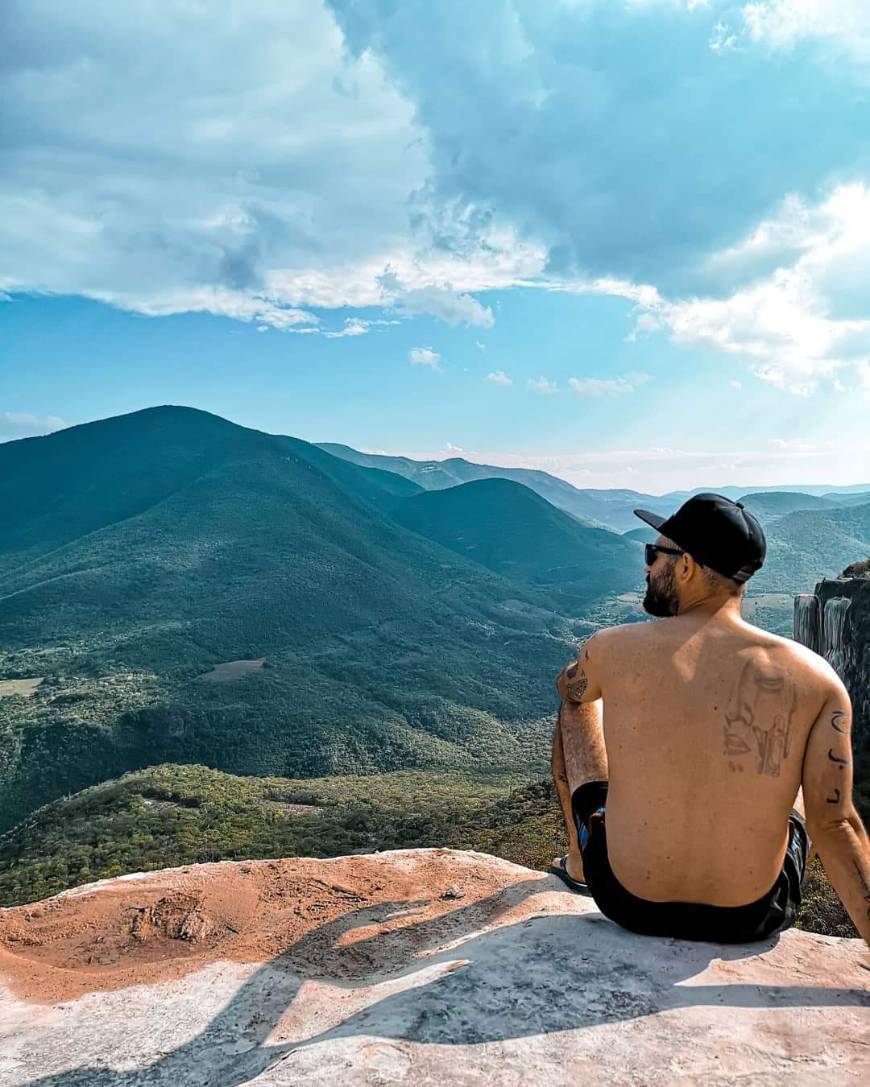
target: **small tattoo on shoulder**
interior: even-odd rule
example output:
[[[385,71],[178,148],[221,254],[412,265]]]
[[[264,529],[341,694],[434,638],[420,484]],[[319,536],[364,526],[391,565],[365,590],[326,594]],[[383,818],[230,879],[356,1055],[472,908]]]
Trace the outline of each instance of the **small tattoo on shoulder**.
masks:
[[[834,755],[832,749],[829,749],[828,756],[829,760],[838,765],[842,768],[849,765],[850,761],[848,758],[844,759]]]
[[[845,735],[848,731],[848,727],[844,726],[844,719],[846,719],[848,715],[843,711],[834,711],[831,718],[831,726],[838,732]]]
[[[569,697],[573,701],[580,701],[588,686],[588,682],[585,676],[581,674],[577,682],[566,686],[566,691]]]

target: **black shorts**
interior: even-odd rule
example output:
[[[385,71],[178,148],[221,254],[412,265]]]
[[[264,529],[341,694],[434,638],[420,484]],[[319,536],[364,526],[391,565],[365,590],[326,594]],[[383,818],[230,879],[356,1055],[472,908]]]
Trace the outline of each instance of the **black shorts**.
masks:
[[[581,786],[572,795],[572,808],[579,839],[585,879],[596,904],[603,914],[627,929],[643,934],[722,943],[743,943],[761,940],[792,926],[801,904],[801,885],[807,862],[809,842],[804,821],[797,811],[791,811],[789,839],[782,869],[772,888],[757,901],[739,907],[726,907],[684,902],[653,902],[635,896],[621,885],[610,868],[607,850],[605,812],[608,782],[595,781]]]

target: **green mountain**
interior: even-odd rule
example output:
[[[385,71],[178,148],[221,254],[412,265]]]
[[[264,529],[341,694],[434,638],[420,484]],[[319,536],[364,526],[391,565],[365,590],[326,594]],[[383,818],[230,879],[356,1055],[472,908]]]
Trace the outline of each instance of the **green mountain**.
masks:
[[[528,761],[530,747],[544,743],[554,705],[552,678],[570,652],[574,634],[591,626],[576,609],[563,615],[525,578],[508,578],[407,527],[392,511],[420,492],[415,483],[384,471],[349,463],[303,441],[263,434],[187,408],[158,408],[0,446],[3,514],[0,556],[0,829],[56,797],[155,762],[199,762],[234,773],[306,776],[415,767],[456,768],[476,762],[505,770]],[[504,501],[499,515],[516,526],[523,520]],[[541,502],[534,514],[543,533],[548,506]],[[599,569],[592,596],[606,590]],[[517,487],[512,498],[523,503],[528,493]]]
[[[845,501],[835,501],[833,497],[822,497],[799,492],[781,491],[772,491],[768,492],[756,492],[742,495],[739,500],[761,520],[770,520],[798,510],[820,510],[833,509],[846,504],[852,504],[847,497]]]
[[[639,527],[630,530],[623,534],[623,539],[634,541],[642,544],[655,542],[659,535],[657,531],[650,526],[643,524],[639,524]]]
[[[394,516],[409,528],[494,571],[542,589],[563,608],[588,607],[594,600],[637,588],[642,581],[643,552],[639,546],[614,533],[579,522],[519,483],[497,477],[475,481],[443,490],[424,492],[396,504]]]
[[[426,490],[438,490],[477,480],[497,478],[516,482],[532,490],[547,501],[582,521],[619,532],[631,526],[633,508],[642,507],[665,513],[671,512],[672,499],[626,490],[577,489],[566,481],[542,471],[475,464],[462,458],[451,458],[441,461],[416,461],[409,458],[363,453],[344,445],[320,442],[320,448],[355,464],[388,470],[416,483]]]
[[[837,506],[860,505],[870,503],[870,490],[861,490],[856,493],[838,492],[828,492],[821,496],[833,502],[831,503]]]
[[[835,577],[847,565],[865,557],[870,551],[870,503],[864,505],[815,510],[798,510],[767,521],[759,516],[767,537],[768,551],[765,566],[753,578],[751,584],[755,592],[799,593],[811,591],[816,582],[824,577]]]

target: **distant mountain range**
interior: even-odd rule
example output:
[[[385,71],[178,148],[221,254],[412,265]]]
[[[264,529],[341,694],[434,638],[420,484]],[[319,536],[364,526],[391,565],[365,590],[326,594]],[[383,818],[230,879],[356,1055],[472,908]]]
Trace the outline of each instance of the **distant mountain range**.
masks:
[[[637,527],[638,522],[633,513],[634,508],[643,508],[666,515],[672,512],[691,495],[711,490],[736,500],[744,498],[745,488],[733,486],[699,487],[689,491],[673,491],[657,496],[625,489],[581,489],[543,471],[478,464],[461,458],[450,458],[440,461],[418,461],[405,457],[363,453],[348,446],[334,443],[319,443],[319,447],[338,457],[358,465],[390,471],[416,483],[425,490],[440,490],[473,480],[500,478],[520,483],[577,518],[623,534]],[[795,503],[781,512],[799,508],[816,508],[815,497],[821,497],[837,506],[870,502],[870,483],[863,485],[836,487],[822,485],[801,487],[789,485],[761,488],[750,496],[756,500],[760,494],[789,494]],[[779,507],[764,507],[765,514]]]
[[[0,446],[0,831],[48,801],[131,770],[159,763],[200,763],[234,773],[294,777],[416,768],[516,770],[545,752],[555,701],[551,681],[582,633],[604,623],[640,617],[645,527],[620,535],[638,505],[671,513],[681,496],[579,490],[542,472],[488,468],[460,460],[425,464],[260,433],[194,409],[162,406]],[[859,493],[808,495],[780,490],[745,496],[769,531],[770,561],[752,586],[760,619],[787,630],[792,594],[870,553],[870,506]]]
[[[664,500],[629,490],[580,490],[566,481],[542,471],[527,469],[514,469],[473,463],[461,458],[451,458],[441,461],[417,461],[407,458],[361,453],[347,446],[331,443],[321,443],[319,447],[338,457],[356,464],[390,471],[416,483],[424,490],[439,490],[476,480],[500,478],[522,484],[556,506],[588,523],[607,527],[619,533],[634,520],[631,510],[640,504],[652,502],[657,510]]]

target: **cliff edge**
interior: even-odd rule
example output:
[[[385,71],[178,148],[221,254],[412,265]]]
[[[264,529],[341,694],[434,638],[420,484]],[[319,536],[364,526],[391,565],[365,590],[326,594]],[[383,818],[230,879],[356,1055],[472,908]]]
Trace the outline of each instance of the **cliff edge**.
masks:
[[[0,1079],[2,1086],[210,1085],[457,1084],[729,1084],[840,1084],[869,1081],[870,963],[864,942],[792,931],[761,944],[729,947],[636,937],[601,917],[591,899],[571,895],[557,879],[483,854],[443,850],[412,850],[325,860],[298,859],[199,865],[102,881],[36,904],[0,910]]]

